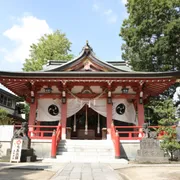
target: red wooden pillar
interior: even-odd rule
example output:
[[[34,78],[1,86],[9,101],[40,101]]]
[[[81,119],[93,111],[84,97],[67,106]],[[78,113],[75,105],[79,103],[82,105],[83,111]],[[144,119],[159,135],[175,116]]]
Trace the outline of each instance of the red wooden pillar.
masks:
[[[34,128],[30,126],[36,124],[35,123],[36,117],[37,103],[37,100],[35,96],[34,103],[31,103],[30,106],[29,120],[28,123],[30,125],[29,131],[32,131],[33,129]]]
[[[144,106],[143,102],[139,101],[141,100],[139,98],[137,102],[138,116],[138,126],[142,126],[144,123]]]
[[[67,113],[67,101],[66,103],[62,103],[61,108],[61,119],[62,133],[61,135],[62,139],[66,139],[66,127]]]
[[[106,117],[107,123],[107,139],[111,139],[111,130],[112,116],[112,103],[108,103],[108,100],[107,103],[107,119]]]

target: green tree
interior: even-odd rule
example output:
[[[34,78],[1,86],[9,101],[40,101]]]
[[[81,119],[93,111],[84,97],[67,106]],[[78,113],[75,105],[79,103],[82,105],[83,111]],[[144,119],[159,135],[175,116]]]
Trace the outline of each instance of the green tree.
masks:
[[[120,35],[126,43],[122,47],[123,53],[122,58],[129,61],[133,69],[139,71],[161,71],[176,70],[180,70],[180,7],[180,0],[128,0],[126,7],[129,14],[129,17],[123,21],[123,24],[121,30]]]
[[[70,53],[70,49],[71,43],[67,38],[65,34],[60,32],[59,30],[58,30],[51,34],[46,34],[42,37],[40,38],[38,43],[36,44],[32,44],[30,47],[30,58],[25,60],[25,62],[23,65],[23,71],[37,71],[42,70],[44,64],[45,65],[46,64],[48,60],[69,60],[73,58],[73,56],[72,54],[68,54]]]
[[[10,125],[14,123],[13,119],[9,117],[8,118],[8,114],[7,111],[1,108],[0,109],[0,125]]]
[[[173,160],[174,158],[174,152],[179,149],[180,149],[180,144],[177,140],[176,135],[176,130],[175,125],[180,119],[176,119],[175,116],[175,108],[171,99],[167,99],[166,101],[162,100],[158,100],[160,101],[156,102],[156,106],[154,108],[155,113],[157,113],[159,118],[159,125],[161,125],[161,126],[158,131],[159,133],[162,132],[163,132],[161,144],[161,148],[165,150],[164,151],[168,152],[169,155],[170,153],[170,160]]]

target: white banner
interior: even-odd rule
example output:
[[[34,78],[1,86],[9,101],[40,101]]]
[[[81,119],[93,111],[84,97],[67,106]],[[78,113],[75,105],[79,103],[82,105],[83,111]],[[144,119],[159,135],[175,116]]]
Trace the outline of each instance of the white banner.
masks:
[[[113,104],[112,115],[112,119],[120,121],[125,122],[136,124],[137,124],[136,112],[134,107],[133,103],[128,102],[126,99],[113,99]]]
[[[38,107],[37,116],[36,120],[39,121],[59,121],[61,118],[61,101],[58,99],[51,99],[47,98],[49,99],[39,99],[38,102]]]

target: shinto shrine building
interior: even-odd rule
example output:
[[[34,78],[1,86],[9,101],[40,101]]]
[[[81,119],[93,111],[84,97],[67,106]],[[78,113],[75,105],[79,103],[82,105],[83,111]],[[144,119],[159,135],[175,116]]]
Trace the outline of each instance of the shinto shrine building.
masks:
[[[34,72],[10,72],[0,71],[0,83],[19,96],[24,97],[26,101],[30,104],[29,124],[32,131],[34,125],[48,125],[48,126],[61,124],[61,139],[100,139],[104,138],[111,139],[111,123],[113,122],[117,125],[129,125],[133,126],[137,125],[141,126],[144,122],[144,105],[151,96],[155,96],[161,93],[177,81],[178,72],[136,72],[132,71],[125,62],[119,61],[113,61],[105,62],[98,59],[95,55],[91,47],[87,43],[78,57],[68,62],[59,60],[50,60],[42,71]]]

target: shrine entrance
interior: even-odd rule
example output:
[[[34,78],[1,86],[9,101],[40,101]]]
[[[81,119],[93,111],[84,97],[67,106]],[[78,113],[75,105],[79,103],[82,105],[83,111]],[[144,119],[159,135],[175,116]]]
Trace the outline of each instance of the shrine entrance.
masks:
[[[102,116],[93,110],[92,108],[88,107],[88,105],[84,105],[82,109],[74,115],[67,119],[67,135],[69,130],[69,133],[70,139],[91,139],[102,139],[102,130],[106,128],[106,118]]]

